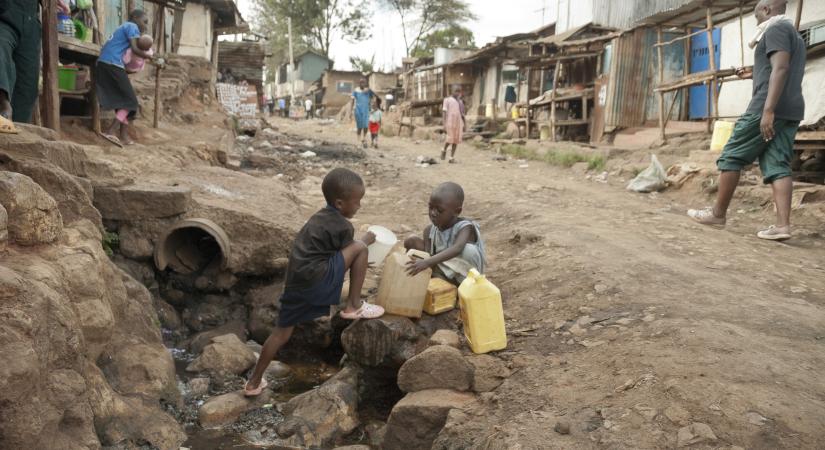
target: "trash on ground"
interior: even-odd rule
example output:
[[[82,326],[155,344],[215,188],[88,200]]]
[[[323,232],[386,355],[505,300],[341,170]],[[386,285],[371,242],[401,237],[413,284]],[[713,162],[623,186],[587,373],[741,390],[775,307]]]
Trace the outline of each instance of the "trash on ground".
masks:
[[[638,192],[652,192],[662,190],[667,186],[665,170],[654,154],[651,154],[651,164],[644,170],[637,175],[627,186],[627,190]]]

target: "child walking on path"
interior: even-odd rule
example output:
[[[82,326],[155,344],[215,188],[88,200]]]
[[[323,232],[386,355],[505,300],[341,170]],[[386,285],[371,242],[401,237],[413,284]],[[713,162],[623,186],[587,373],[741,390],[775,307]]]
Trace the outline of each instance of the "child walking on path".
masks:
[[[370,113],[369,120],[369,131],[371,135],[371,143],[373,148],[378,148],[378,136],[380,129],[382,121],[381,98],[376,96],[374,101],[372,105],[372,109]]]
[[[251,377],[245,386],[244,392],[245,396],[258,396],[268,384],[262,375],[282,346],[289,341],[295,326],[329,314],[331,305],[339,305],[345,273],[350,271],[350,289],[345,308],[340,314],[342,318],[354,320],[378,318],[384,314],[383,308],[361,301],[360,296],[368,265],[368,246],[375,241],[375,235],[369,231],[359,240],[353,240],[354,229],[350,221],[360,208],[360,202],[365,193],[365,186],[359,175],[347,169],[337,168],[326,175],[322,183],[322,189],[327,205],[311,217],[297,235],[290,253],[284,292],[280,298],[281,305],[277,325],[265,343]]]
[[[134,56],[150,60],[152,56],[139,47],[138,40],[143,32],[147,31],[149,24],[148,16],[141,10],[133,10],[129,16],[129,21],[117,28],[110,38],[104,45],[96,65],[96,88],[101,109],[116,111],[116,117],[103,137],[118,146],[132,144],[128,132],[130,119],[134,118],[139,108],[139,103],[127,73],[123,60],[124,56],[129,49]],[[119,137],[114,135],[119,126]]]
[[[458,285],[465,279],[470,269],[474,268],[483,273],[486,260],[485,249],[478,225],[473,221],[460,217],[463,208],[464,192],[460,185],[452,182],[445,182],[436,187],[429,200],[429,216],[432,224],[426,227],[422,237],[412,236],[405,240],[405,248],[426,251],[432,256],[428,259],[409,261],[407,271],[412,276],[428,268],[433,268],[434,276],[444,279]]]

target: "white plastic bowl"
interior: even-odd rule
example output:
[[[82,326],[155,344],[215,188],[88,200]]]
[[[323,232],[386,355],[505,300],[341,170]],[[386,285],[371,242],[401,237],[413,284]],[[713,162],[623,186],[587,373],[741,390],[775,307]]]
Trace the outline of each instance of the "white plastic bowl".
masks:
[[[381,226],[370,226],[367,230],[375,234],[376,240],[373,244],[368,247],[368,262],[376,265],[382,263],[383,261],[398,241],[396,235],[390,230]]]

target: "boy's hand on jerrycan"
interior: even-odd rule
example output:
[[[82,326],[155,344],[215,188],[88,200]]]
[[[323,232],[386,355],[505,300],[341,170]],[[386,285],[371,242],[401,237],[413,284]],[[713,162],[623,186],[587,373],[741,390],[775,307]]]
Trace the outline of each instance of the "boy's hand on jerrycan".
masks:
[[[406,263],[406,271],[409,276],[414,276],[427,269],[431,267],[427,260],[421,259],[412,259]]]

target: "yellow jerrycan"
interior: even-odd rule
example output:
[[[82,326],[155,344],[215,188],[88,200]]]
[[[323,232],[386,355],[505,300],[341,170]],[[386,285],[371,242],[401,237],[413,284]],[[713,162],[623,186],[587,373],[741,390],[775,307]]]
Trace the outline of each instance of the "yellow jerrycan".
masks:
[[[398,252],[390,254],[385,261],[382,275],[379,286],[376,303],[384,308],[386,313],[415,318],[421,318],[427,294],[428,285],[432,274],[432,269],[427,269],[414,276],[409,276],[406,272],[406,263],[412,259],[428,259],[429,254],[416,250],[411,250],[406,253]]]
[[[504,349],[507,345],[503,309],[500,290],[475,269],[471,269],[466,278],[458,288],[459,301],[465,336],[473,353],[484,353]]]

